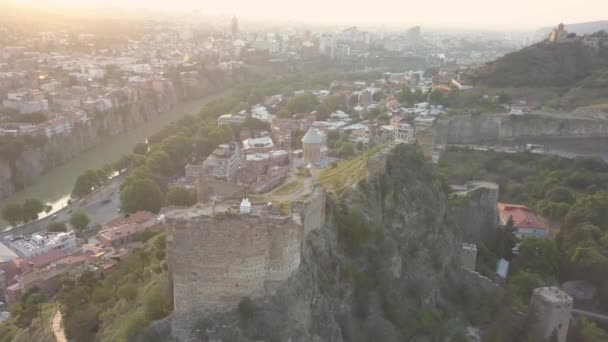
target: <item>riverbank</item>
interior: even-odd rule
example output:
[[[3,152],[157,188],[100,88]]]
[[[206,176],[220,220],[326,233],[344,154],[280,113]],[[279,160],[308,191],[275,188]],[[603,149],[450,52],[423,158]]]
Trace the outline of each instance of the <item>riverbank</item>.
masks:
[[[0,208],[9,203],[21,202],[29,198],[37,198],[52,205],[50,215],[64,207],[67,203],[76,178],[86,170],[99,168],[108,163],[114,162],[123,155],[129,153],[137,142],[142,142],[171,122],[179,119],[188,114],[198,112],[202,106],[216,98],[223,96],[227,91],[223,91],[194,100],[183,102],[165,114],[153,117],[144,124],[125,133],[110,137],[104,143],[82,153],[61,166],[55,168],[38,178],[35,183],[18,192],[0,201]],[[0,218],[0,227],[6,228],[9,224]]]

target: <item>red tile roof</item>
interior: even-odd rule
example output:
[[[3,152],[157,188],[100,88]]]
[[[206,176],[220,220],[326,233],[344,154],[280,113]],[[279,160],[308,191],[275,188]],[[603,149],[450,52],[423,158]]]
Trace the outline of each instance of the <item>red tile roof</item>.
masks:
[[[516,228],[541,229],[546,229],[545,223],[529,208],[523,205],[512,204],[504,203],[499,202],[497,206],[501,222],[506,223],[509,219],[509,217],[512,217],[514,226]]]
[[[57,249],[53,249],[55,250],[52,250],[37,256],[29,260],[30,264],[31,262],[34,267],[41,267],[51,263],[54,261],[58,260],[67,256],[67,252],[66,254],[63,250]]]
[[[145,211],[139,211],[131,214],[127,217],[119,217],[109,221],[106,225],[107,228],[110,228],[122,226],[126,224],[140,224],[148,221],[156,217],[153,213]]]

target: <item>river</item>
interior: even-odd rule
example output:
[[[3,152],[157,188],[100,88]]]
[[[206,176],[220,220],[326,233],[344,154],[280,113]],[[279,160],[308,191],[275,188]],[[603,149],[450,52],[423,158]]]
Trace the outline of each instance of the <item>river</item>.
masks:
[[[147,122],[125,133],[108,138],[104,143],[89,150],[85,151],[66,163],[51,170],[38,178],[35,182],[24,189],[0,201],[0,209],[7,203],[21,202],[29,198],[37,198],[50,204],[53,208],[50,215],[66,205],[75,181],[78,176],[88,169],[95,169],[116,160],[125,154],[130,153],[137,142],[142,142],[169,123],[181,118],[190,113],[196,113],[203,105],[212,100],[225,94],[220,93],[193,100],[183,102],[165,114],[153,117]],[[0,227],[8,226],[7,222],[0,218]],[[44,212],[41,217],[45,216]]]

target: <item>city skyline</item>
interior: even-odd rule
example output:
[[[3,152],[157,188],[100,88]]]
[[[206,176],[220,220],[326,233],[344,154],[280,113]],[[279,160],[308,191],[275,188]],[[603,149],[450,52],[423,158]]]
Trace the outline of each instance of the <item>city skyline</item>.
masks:
[[[20,1],[8,0],[6,3],[34,6],[39,9],[51,8],[71,9],[76,11],[99,8],[111,11],[118,9],[130,11],[141,9],[153,11],[169,11],[177,13],[196,10],[203,15],[234,15],[247,20],[302,24],[365,25],[387,27],[403,27],[419,25],[435,28],[486,29],[527,30],[556,25],[561,22],[568,24],[601,20],[597,13],[608,13],[608,2],[600,0],[585,1],[585,6],[573,7],[571,2],[563,0],[550,1],[546,0],[536,1],[515,0],[499,8],[499,4],[488,6],[488,2],[481,0],[464,0],[457,3],[448,1],[428,3],[404,3],[393,0],[383,0],[373,3],[378,15],[370,15],[370,8],[366,6],[357,6],[345,0],[334,1],[330,4],[318,0],[314,0],[304,3],[295,3],[276,0],[262,0],[255,3],[241,0],[230,0],[219,2],[205,2],[190,0],[177,0],[170,2],[155,0],[151,1],[135,0],[127,2],[114,0],[43,0],[24,0]]]

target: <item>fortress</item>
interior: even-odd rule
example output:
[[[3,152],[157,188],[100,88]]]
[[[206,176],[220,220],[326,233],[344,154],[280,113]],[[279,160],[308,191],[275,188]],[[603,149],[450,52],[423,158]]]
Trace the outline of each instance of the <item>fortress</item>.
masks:
[[[325,190],[316,186],[306,200],[292,203],[288,214],[266,204],[252,205],[250,212],[241,214],[238,206],[222,203],[210,205],[198,205],[192,208],[172,210],[164,215],[167,228],[167,259],[173,287],[174,306],[173,335],[179,341],[187,340],[191,328],[203,313],[233,310],[243,297],[258,297],[272,294],[277,285],[289,278],[299,267],[304,243],[309,233],[322,227],[325,220]]]

